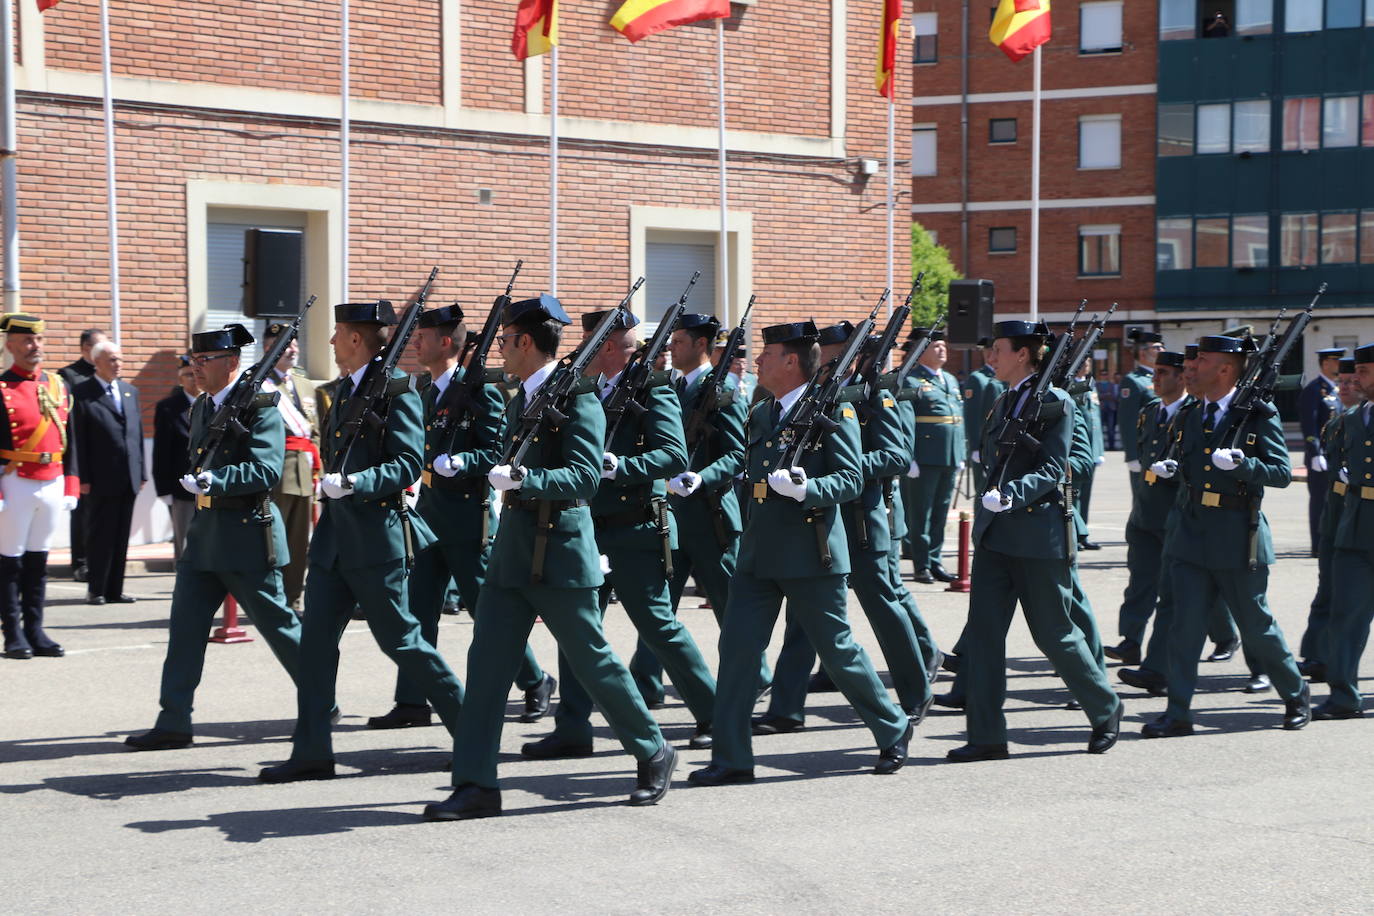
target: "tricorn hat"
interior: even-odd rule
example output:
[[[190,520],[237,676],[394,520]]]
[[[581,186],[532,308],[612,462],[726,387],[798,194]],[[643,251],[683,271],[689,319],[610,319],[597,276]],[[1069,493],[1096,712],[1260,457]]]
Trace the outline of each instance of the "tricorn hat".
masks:
[[[390,300],[377,300],[370,302],[337,304],[334,308],[335,321],[340,323],[373,324],[388,326],[397,324],[398,319]]]
[[[193,334],[191,340],[191,351],[194,353],[236,350],[253,343],[256,338],[241,324],[228,324],[220,329]]]
[[[563,325],[570,325],[572,321],[557,298],[550,295],[541,293],[538,297],[512,302],[503,309],[501,319],[502,325],[510,325],[522,320],[539,321],[552,319]]]
[[[593,331],[611,310],[605,309],[582,314],[581,321],[583,330],[587,332]],[[630,329],[636,327],[640,322],[639,318],[627,310],[622,310],[611,330]]]
[[[464,312],[458,304],[449,305],[427,310],[421,313],[417,323],[419,327],[434,327],[462,322],[464,318]]]
[[[777,343],[784,343],[809,340],[816,343],[820,334],[813,320],[800,321],[765,327],[762,331],[762,335],[765,345]]]

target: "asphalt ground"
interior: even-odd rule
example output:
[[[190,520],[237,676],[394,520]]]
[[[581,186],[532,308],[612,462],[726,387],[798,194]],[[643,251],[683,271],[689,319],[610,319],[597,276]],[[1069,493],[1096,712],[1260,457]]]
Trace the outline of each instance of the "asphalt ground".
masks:
[[[137,571],[128,583],[137,605],[87,607],[82,585],[59,579],[51,585],[50,632],[69,649],[66,659],[0,663],[0,874],[8,911],[17,913],[200,912],[752,912],[1368,912],[1374,887],[1374,719],[1316,723],[1297,733],[1277,728],[1283,705],[1274,695],[1246,696],[1242,660],[1202,665],[1195,737],[1144,742],[1137,732],[1165,703],[1125,686],[1126,734],[1104,757],[1084,754],[1089,728],[1017,619],[1009,637],[1011,760],[971,765],[947,765],[944,752],[964,742],[962,713],[936,712],[917,730],[906,769],[888,778],[869,774],[877,755],[869,735],[839,694],[814,695],[804,732],[755,739],[758,782],[708,790],[687,785],[687,772],[708,762],[709,752],[684,750],[673,789],[655,808],[627,808],[635,768],[600,720],[593,758],[531,763],[518,758],[519,744],[548,732],[551,723],[519,724],[515,692],[501,748],[505,817],[437,825],[421,821],[422,805],[446,797],[448,744],[442,727],[371,732],[363,721],[390,708],[394,670],[359,621],[343,637],[336,742],[340,779],[270,787],[255,781],[259,767],[286,759],[295,704],[291,686],[263,643],[210,646],[196,714],[196,744],[185,750],[137,754],[123,750],[124,735],[153,725],[173,576]],[[1082,574],[1107,642],[1116,642],[1116,611],[1125,578],[1126,473],[1113,452],[1096,481],[1090,526],[1103,551],[1084,555]],[[1270,599],[1291,645],[1302,635],[1317,565],[1307,556],[1306,487],[1296,484],[1265,499],[1280,559],[1271,579]],[[968,597],[913,584],[921,609],[946,648],[960,632]],[[439,646],[461,672],[472,630],[469,618],[444,617]],[[717,630],[711,612],[688,598],[681,613],[713,665]],[[672,695],[659,716],[669,739],[684,749],[694,723]],[[634,632],[615,605],[607,617],[613,645],[628,656]],[[556,670],[554,643],[541,625],[532,636],[540,661]],[[884,667],[863,614],[851,603],[856,635]]]

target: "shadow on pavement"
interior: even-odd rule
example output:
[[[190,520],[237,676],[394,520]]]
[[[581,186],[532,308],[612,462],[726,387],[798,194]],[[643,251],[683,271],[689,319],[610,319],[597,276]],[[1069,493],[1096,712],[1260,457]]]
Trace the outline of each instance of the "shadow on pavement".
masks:
[[[160,770],[111,774],[107,773],[46,779],[40,783],[20,786],[6,786],[0,789],[2,794],[24,794],[45,789],[97,800],[116,800],[129,797],[168,794],[196,789],[256,784],[256,780],[236,768],[215,768],[211,769],[192,769]]]
[[[53,760],[94,755],[135,753],[122,744],[128,734],[146,729],[140,728],[129,732],[109,732],[99,735],[68,736],[0,741],[0,763],[28,761]],[[235,723],[196,724],[195,733],[198,738],[218,738],[222,741],[192,744],[192,748],[210,749],[228,744],[288,740],[295,720],[260,720]],[[171,753],[167,752],[142,752],[146,754]]]
[[[226,841],[234,843],[255,843],[271,839],[345,833],[361,828],[412,825],[421,823],[419,816],[424,800],[380,805],[327,806],[308,808],[287,808],[228,812],[209,815],[202,819],[130,822],[126,827],[148,833],[158,833],[209,828],[220,831]],[[404,806],[406,810],[388,810]]]

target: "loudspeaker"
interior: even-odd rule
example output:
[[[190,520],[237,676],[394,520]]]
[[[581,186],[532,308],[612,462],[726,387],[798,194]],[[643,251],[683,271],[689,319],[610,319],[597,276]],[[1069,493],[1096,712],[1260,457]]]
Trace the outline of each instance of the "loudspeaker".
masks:
[[[296,230],[251,229],[246,233],[245,248],[245,316],[258,318],[293,317],[298,313],[300,305],[303,259],[303,233]]]
[[[984,279],[951,280],[949,287],[947,334],[951,346],[976,347],[979,339],[992,336],[995,306],[995,293],[993,281]]]

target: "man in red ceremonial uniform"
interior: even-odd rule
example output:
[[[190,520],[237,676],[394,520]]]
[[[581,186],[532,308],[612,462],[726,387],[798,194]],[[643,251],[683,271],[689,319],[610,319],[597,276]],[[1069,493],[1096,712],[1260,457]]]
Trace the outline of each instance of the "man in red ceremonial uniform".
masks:
[[[13,359],[13,366],[0,377],[0,393],[3,397],[7,422],[0,422],[0,623],[3,627],[4,658],[29,660],[35,655],[57,658],[65,654],[63,648],[45,634],[42,624],[49,548],[61,511],[74,509],[79,485],[70,434],[71,395],[60,376],[42,371],[44,321],[29,315],[14,313],[0,317],[0,331],[5,332],[5,348]]]

